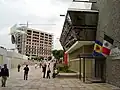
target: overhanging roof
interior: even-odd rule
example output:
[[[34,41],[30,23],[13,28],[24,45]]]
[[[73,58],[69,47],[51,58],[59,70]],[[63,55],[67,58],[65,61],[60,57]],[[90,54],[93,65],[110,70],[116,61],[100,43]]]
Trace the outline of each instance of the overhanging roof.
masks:
[[[97,13],[98,11],[97,10],[85,9],[72,8],[68,8],[68,13],[69,11],[73,11],[86,12],[90,12]]]
[[[71,46],[66,52],[66,53],[70,53],[76,50],[84,45],[90,45],[94,44],[94,41],[76,41],[76,43]]]
[[[100,13],[96,10],[86,9],[72,8],[68,8],[68,9],[67,13],[70,18],[70,20],[72,23],[72,25],[80,26],[84,25],[82,26],[97,26],[98,18],[98,13]]]

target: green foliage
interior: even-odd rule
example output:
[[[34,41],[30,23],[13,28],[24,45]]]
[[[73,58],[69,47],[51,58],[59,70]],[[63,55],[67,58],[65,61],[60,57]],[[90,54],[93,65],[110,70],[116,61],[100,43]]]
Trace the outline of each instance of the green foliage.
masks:
[[[69,66],[64,64],[57,64],[58,72],[63,73],[76,73],[74,72],[70,70],[69,71]]]
[[[53,50],[52,53],[54,57],[58,60],[60,60],[61,57],[62,59],[64,52],[63,50]]]

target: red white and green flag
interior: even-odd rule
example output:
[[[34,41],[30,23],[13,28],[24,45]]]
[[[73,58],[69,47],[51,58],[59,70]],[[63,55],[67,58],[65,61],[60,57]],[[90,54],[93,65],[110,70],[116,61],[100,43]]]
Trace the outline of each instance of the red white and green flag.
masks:
[[[113,39],[106,35],[104,35],[103,45],[102,49],[102,53],[105,57],[109,55],[114,41]]]

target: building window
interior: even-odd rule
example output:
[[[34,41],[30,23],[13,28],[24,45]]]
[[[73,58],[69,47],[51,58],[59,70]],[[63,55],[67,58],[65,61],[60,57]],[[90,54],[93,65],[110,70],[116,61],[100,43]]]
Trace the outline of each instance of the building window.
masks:
[[[44,35],[44,33],[41,33],[41,35]]]
[[[47,44],[47,42],[44,43]]]
[[[43,43],[43,41],[40,41],[40,43]]]
[[[49,35],[49,37],[52,37],[52,35]]]

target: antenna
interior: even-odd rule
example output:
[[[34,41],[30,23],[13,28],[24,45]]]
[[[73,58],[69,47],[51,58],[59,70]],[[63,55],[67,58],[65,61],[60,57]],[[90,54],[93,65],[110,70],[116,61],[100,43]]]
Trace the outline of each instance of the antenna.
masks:
[[[52,26],[53,25],[53,26],[57,24],[29,24],[27,20],[27,23],[25,24],[18,24],[21,25],[26,25],[28,27],[30,25],[42,25],[40,26],[45,25],[47,26],[48,25]]]

